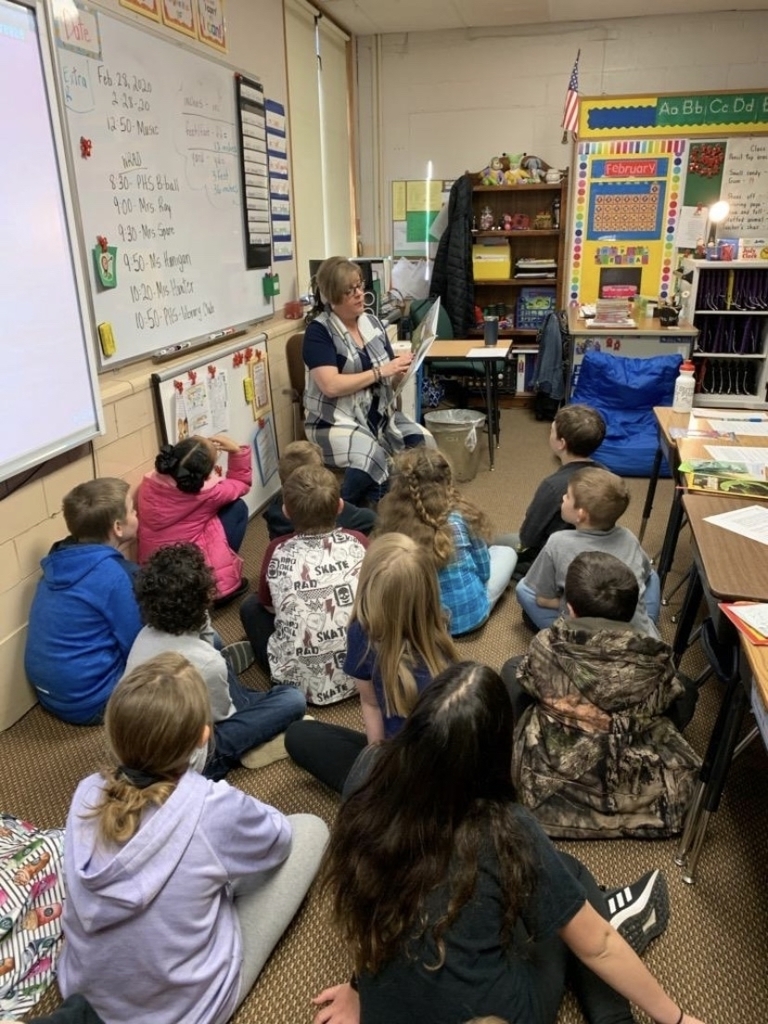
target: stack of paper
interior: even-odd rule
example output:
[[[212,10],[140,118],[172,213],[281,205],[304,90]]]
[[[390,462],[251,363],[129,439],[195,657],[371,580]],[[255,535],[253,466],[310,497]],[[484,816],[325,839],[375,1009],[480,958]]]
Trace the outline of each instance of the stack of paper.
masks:
[[[718,606],[733,623],[740,632],[744,634],[751,643],[757,646],[768,646],[768,604],[755,602],[737,602],[735,603],[722,603]]]
[[[629,308],[626,298],[610,299],[602,298],[597,300],[595,310],[595,318],[589,322],[587,326],[598,327],[636,328],[636,323],[629,315]]]

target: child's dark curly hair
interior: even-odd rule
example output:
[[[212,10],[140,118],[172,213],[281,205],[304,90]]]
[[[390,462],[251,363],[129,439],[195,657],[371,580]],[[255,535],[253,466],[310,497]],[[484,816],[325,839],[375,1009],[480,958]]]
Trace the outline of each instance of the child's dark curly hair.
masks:
[[[163,632],[178,635],[188,632],[197,632],[205,626],[207,613],[215,593],[214,577],[200,549],[193,543],[178,543],[159,548],[138,571],[134,580],[135,591],[145,624]]]
[[[209,444],[199,437],[185,438],[176,445],[163,445],[155,460],[155,468],[158,473],[172,476],[179,490],[186,493],[196,494],[200,491],[213,468],[215,461]]]

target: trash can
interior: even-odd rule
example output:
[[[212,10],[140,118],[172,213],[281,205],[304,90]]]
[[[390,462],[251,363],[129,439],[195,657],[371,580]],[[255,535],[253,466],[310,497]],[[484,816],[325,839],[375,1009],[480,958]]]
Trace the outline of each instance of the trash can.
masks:
[[[473,410],[449,409],[426,412],[424,418],[426,427],[433,435],[438,447],[449,460],[451,464],[455,481],[466,482],[475,478],[478,469],[481,450],[481,438],[480,433],[485,423],[486,416]]]

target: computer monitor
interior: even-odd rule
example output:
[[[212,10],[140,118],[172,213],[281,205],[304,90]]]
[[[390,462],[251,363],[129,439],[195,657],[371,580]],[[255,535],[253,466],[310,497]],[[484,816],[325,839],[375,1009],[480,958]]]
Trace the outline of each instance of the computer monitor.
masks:
[[[365,305],[366,311],[380,317],[381,300],[383,285],[384,257],[347,257],[361,268],[365,293]],[[309,261],[310,283],[310,289],[314,295],[316,289],[315,278],[320,265],[325,261],[317,258]]]

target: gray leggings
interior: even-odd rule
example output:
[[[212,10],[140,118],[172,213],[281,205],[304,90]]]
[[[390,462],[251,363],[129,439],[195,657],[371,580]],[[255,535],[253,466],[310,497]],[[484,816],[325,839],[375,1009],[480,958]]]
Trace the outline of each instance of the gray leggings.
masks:
[[[309,814],[288,815],[293,831],[291,852],[286,860],[273,869],[233,884],[233,902],[242,934],[243,960],[237,1006],[246,998],[271,953],[296,913],[316,875],[329,835],[327,826],[320,818]]]

